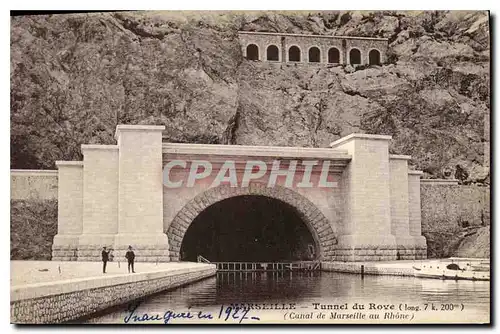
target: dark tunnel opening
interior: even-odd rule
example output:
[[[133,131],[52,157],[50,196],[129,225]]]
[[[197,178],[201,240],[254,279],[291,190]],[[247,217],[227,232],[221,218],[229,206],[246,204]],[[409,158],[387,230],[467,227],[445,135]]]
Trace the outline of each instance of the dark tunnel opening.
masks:
[[[262,196],[246,195],[226,199],[212,205],[198,215],[187,230],[182,241],[180,256],[182,261],[196,261],[198,254],[213,262],[278,262],[316,259],[317,247],[310,231],[295,208],[290,205],[279,200]]]

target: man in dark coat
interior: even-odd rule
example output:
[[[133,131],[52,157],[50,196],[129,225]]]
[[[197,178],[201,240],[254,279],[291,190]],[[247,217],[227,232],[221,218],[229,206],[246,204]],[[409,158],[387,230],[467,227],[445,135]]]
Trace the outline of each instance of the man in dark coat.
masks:
[[[134,268],[134,264],[135,254],[132,249],[132,246],[129,246],[125,256],[127,258],[128,264],[128,270],[129,274],[132,268],[132,273],[135,273]]]
[[[106,267],[107,263],[109,260],[109,255],[112,250],[113,249],[107,250],[106,251],[106,247],[103,247],[102,254],[101,252],[102,257],[103,267],[103,273],[106,273]]]

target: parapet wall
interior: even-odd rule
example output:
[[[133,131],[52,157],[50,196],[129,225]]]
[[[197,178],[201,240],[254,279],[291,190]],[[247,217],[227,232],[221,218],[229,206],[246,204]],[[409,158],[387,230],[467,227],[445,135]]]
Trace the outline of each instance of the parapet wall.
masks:
[[[271,45],[275,45],[279,50],[279,57],[278,62],[290,62],[289,55],[289,51],[290,47],[295,46],[299,47],[301,56],[299,63],[310,63],[309,54],[309,49],[313,47],[319,48],[321,57],[319,63],[325,64],[330,63],[351,64],[350,51],[355,48],[359,50],[361,54],[361,61],[360,65],[370,64],[369,53],[373,50],[379,51],[380,57],[379,63],[384,63],[386,59],[388,40],[381,38],[355,37],[349,36],[304,35],[300,34],[288,34],[257,32],[250,32],[240,31],[239,37],[244,57],[248,58],[247,51],[247,47],[252,44],[257,45],[259,56],[257,60],[265,61],[269,61],[266,56],[266,50]],[[330,48],[336,48],[339,52],[339,61],[329,61],[328,55]]]
[[[141,273],[132,275],[112,275],[104,277],[97,277],[36,284],[15,287],[11,287],[11,302],[10,306],[11,318],[11,323],[20,324],[42,324],[61,323],[84,317],[117,305],[127,303],[146,296],[215,275],[216,271],[215,265],[205,264],[198,264],[196,268],[187,268],[175,270]]]
[[[27,200],[31,199],[36,200],[50,200],[57,199],[58,195],[58,177],[57,170],[11,170],[11,200]]]

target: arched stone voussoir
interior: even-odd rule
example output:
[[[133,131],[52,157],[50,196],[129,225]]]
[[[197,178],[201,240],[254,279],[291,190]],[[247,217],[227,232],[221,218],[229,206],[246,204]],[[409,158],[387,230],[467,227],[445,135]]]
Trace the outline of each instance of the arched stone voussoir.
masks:
[[[198,214],[196,210],[194,208],[192,203],[187,203],[189,204],[185,206],[183,211],[187,217],[191,220],[193,220]]]
[[[234,189],[228,186],[222,186],[214,188],[213,188],[206,191],[211,191],[212,189],[216,189],[215,192],[219,197],[220,199],[224,198],[233,192],[234,192]]]
[[[247,195],[254,196],[263,196],[275,199],[293,207],[297,212],[309,229],[315,241],[317,247],[319,259],[331,256],[328,246],[332,245],[332,240],[336,239],[335,233],[329,221],[317,207],[305,197],[291,189],[285,187],[277,186],[270,188],[263,184],[255,182],[249,184],[249,187],[231,187],[228,185],[223,185],[206,190],[189,201],[177,214],[172,221],[167,231],[167,235],[170,243],[170,257],[172,261],[178,261],[183,238],[190,225],[201,212],[220,201],[233,197],[243,196]]]
[[[205,198],[204,193],[201,194],[201,195],[197,197],[197,204],[202,208],[206,208],[207,204],[208,206],[210,202]]]

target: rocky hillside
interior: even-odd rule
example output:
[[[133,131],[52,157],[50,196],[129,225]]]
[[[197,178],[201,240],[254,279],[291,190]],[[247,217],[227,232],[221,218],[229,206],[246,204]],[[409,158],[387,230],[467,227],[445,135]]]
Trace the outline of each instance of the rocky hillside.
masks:
[[[443,231],[440,233],[423,233],[427,241],[427,254],[428,258],[442,258],[455,257],[478,258],[490,258],[490,226],[472,226],[467,228],[460,228],[458,227],[451,231]]]
[[[162,124],[166,126],[165,141],[178,142],[325,147],[330,142],[353,131],[393,135],[392,153],[412,154],[415,167],[426,171],[430,177],[456,176],[465,182],[490,182],[484,159],[484,142],[489,140],[489,121],[484,123],[489,111],[489,18],[486,12],[214,12],[207,13],[137,12],[12,17],[11,25],[11,168],[53,168],[55,159],[80,159],[80,143],[112,144],[116,124]],[[389,60],[384,66],[353,69],[349,66],[274,65],[244,60],[236,33],[240,30],[316,34],[385,37],[389,39]]]
[[[490,228],[488,225],[487,227],[483,227],[466,235],[460,243],[457,248],[453,255],[459,257],[467,257],[486,258],[490,258]]]

